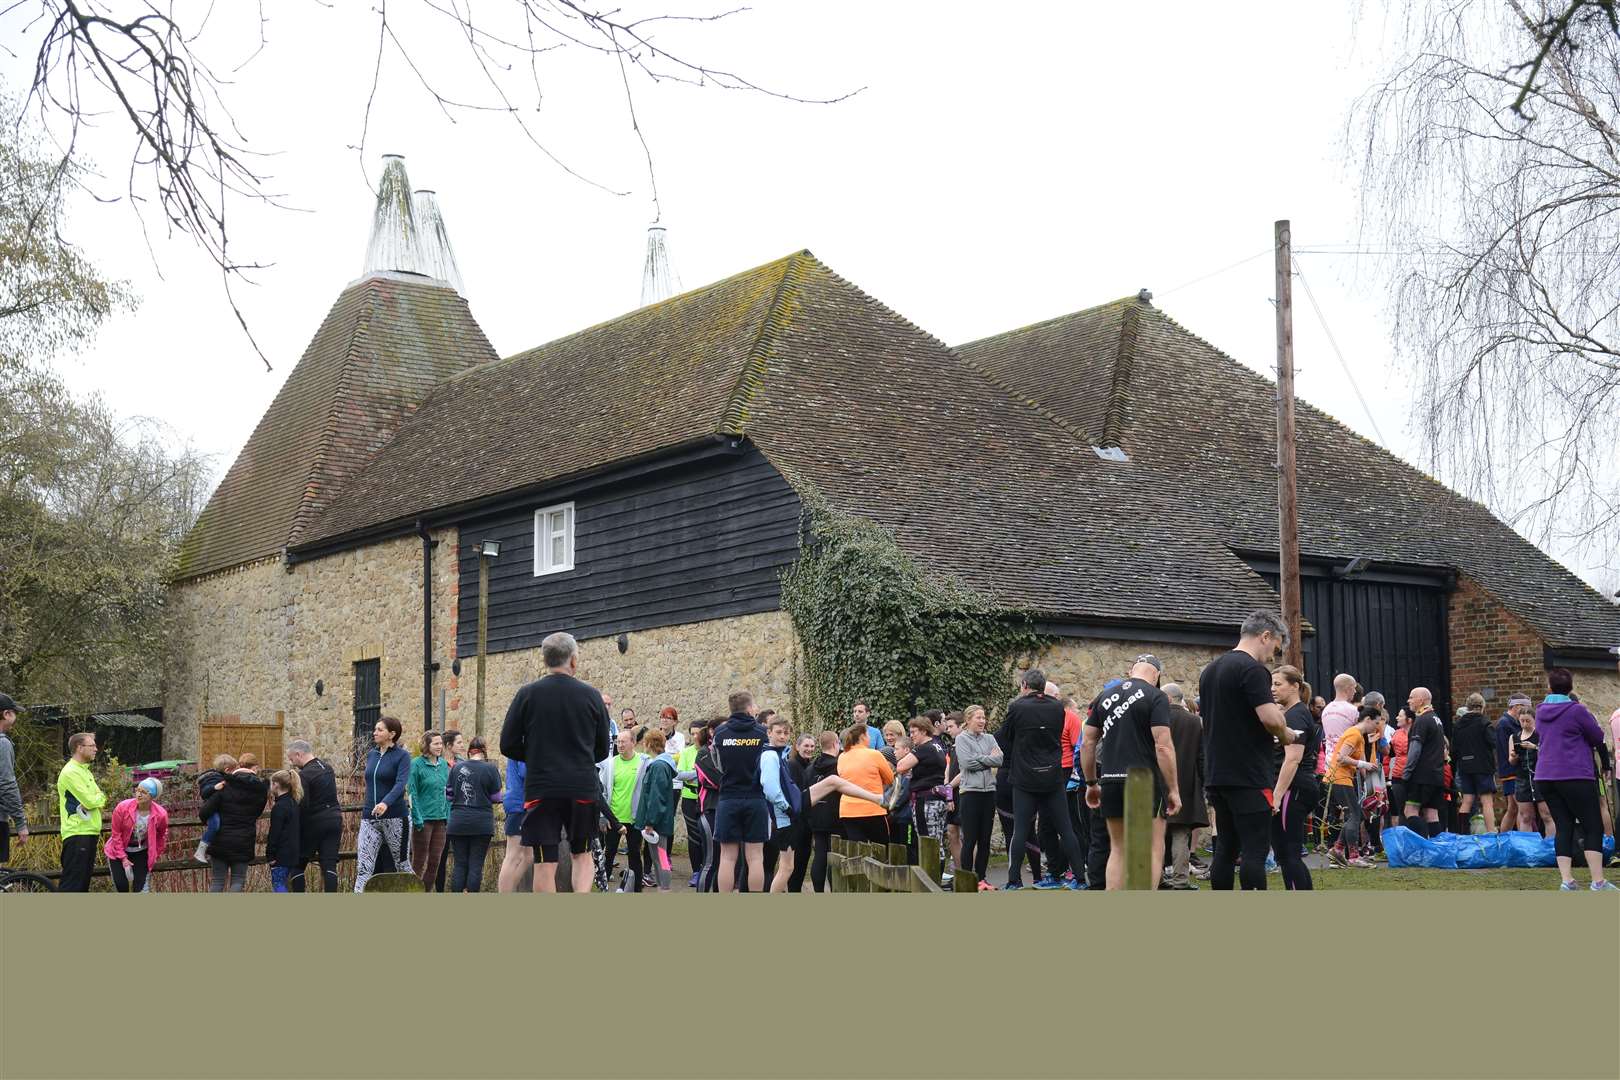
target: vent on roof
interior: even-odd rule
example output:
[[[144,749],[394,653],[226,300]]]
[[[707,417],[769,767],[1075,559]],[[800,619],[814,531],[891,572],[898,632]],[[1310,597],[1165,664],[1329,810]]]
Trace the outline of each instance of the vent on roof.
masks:
[[[1141,302],[1150,304],[1153,298],[1152,292],[1146,288],[1142,288],[1137,295],[1137,299]]]
[[[384,169],[379,182],[377,202],[362,278],[385,272],[423,274],[423,270],[418,235],[418,231],[408,179],[403,158],[398,155],[384,155]]]
[[[465,295],[461,277],[434,190],[423,190],[414,192],[412,203],[420,247],[422,272],[430,277],[448,284],[459,294]]]
[[[1106,447],[1095,446],[1091,447],[1098,458],[1104,461],[1116,463],[1125,463],[1129,461],[1129,457],[1122,448],[1115,446]]]
[[[680,284],[669,259],[666,230],[662,225],[653,225],[648,229],[646,258],[644,268],[641,295],[641,306],[645,306],[667,299],[680,291]]]

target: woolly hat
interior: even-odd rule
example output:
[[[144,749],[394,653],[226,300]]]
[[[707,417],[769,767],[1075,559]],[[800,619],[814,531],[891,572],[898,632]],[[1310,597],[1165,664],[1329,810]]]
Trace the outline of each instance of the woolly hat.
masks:
[[[146,791],[153,800],[159,799],[162,791],[162,785],[161,781],[154,777],[148,777],[139,782],[137,788]]]

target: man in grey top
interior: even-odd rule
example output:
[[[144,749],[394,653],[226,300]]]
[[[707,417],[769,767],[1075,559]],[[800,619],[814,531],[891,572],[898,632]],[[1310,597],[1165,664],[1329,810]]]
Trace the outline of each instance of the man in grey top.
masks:
[[[1177,759],[1176,770],[1182,798],[1181,811],[1169,817],[1167,824],[1169,865],[1165,872],[1165,887],[1178,890],[1194,890],[1198,887],[1191,882],[1189,874],[1193,836],[1197,828],[1207,827],[1208,819],[1203,790],[1204,766],[1203,733],[1201,720],[1186,708],[1185,692],[1177,683],[1168,683],[1162,689],[1170,704],[1171,736]]]
[[[9,863],[11,826],[15,822],[18,843],[26,842],[29,834],[25,818],[25,810],[15,772],[15,751],[8,734],[18,719],[18,706],[8,694],[0,693],[0,864]]]

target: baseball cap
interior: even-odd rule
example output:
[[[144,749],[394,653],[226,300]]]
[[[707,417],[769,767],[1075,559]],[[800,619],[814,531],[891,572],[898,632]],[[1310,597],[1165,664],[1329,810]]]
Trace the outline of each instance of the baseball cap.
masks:
[[[1532,703],[1529,696],[1522,694],[1516,694],[1510,697],[1509,702],[1510,707],[1518,705],[1528,705]]]
[[[1164,669],[1162,661],[1154,655],[1149,653],[1145,653],[1136,657],[1133,664],[1147,663],[1152,665],[1155,669],[1162,673]]]
[[[21,710],[13,698],[4,693],[0,693],[0,712],[7,711],[15,711],[20,712]]]

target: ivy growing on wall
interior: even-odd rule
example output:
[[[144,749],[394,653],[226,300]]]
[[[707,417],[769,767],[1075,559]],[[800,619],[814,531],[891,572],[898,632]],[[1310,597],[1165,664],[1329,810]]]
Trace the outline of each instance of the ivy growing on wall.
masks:
[[[814,495],[803,498],[808,536],[798,560],[782,577],[782,606],[792,620],[799,642],[790,691],[795,718],[824,727],[843,728],[855,700],[866,700],[878,722],[905,720],[926,708],[958,709],[971,702],[984,705],[994,720],[1014,691],[1012,671],[1020,658],[1039,654],[1052,640],[1036,632],[1029,613],[1001,607],[957,579],[929,573],[898,545],[892,533],[872,521],[836,512]]]

